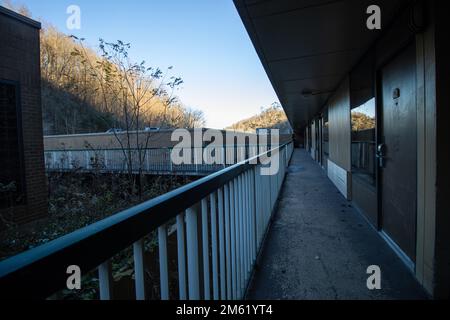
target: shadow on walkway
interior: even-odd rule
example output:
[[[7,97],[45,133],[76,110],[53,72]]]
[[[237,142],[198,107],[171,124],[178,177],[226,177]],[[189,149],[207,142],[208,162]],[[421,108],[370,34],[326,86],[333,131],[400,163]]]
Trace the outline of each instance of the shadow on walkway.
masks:
[[[280,198],[278,209],[266,240],[261,259],[248,293],[247,299],[423,299],[427,296],[410,271],[379,235],[337,190],[317,163],[312,160],[306,151],[296,149],[286,179]],[[381,269],[381,290],[368,290],[366,283],[369,276],[366,271],[370,265],[378,265]]]

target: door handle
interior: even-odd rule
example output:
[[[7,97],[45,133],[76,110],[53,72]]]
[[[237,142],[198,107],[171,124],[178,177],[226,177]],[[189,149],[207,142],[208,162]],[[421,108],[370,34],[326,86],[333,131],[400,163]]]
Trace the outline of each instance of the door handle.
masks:
[[[376,157],[378,161],[378,165],[380,168],[384,168],[385,167],[386,153],[386,145],[383,143],[378,145],[377,150]]]

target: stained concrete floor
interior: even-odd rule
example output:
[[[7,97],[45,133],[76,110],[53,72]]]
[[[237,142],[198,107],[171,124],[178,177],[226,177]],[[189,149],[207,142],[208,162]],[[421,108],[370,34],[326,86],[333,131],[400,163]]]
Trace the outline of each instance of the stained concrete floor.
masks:
[[[260,260],[247,295],[248,299],[409,299],[423,299],[428,297],[409,270],[381,237],[338,191],[326,176],[324,170],[303,150],[296,149],[286,179],[274,220],[265,242]],[[368,290],[366,283],[369,276],[366,272],[370,265],[378,265],[381,270],[381,290]]]

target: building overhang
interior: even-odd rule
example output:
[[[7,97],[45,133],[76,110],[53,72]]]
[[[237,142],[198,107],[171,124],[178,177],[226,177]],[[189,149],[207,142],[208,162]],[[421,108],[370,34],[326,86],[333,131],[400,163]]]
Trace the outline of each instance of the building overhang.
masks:
[[[234,0],[237,9],[276,93],[294,129],[298,130],[304,127],[326,104],[330,96],[380,36],[385,28],[395,19],[396,13],[412,1],[394,0],[370,1],[364,0]],[[370,5],[378,5],[381,10],[382,30],[369,30],[366,24],[370,15],[366,12]]]

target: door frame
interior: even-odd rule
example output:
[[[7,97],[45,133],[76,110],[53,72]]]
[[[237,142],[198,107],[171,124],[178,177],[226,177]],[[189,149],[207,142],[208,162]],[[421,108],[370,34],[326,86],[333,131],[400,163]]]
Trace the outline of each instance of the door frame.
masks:
[[[376,158],[376,174],[377,210],[377,223],[376,228],[382,237],[394,251],[403,261],[408,268],[413,272],[415,272],[417,260],[417,254],[418,210],[417,206],[418,202],[416,201],[416,214],[415,237],[416,257],[415,261],[411,260],[407,254],[403,251],[389,235],[384,232],[383,227],[382,187],[381,180],[382,172],[378,164],[378,160]],[[416,41],[415,37],[413,37],[381,63],[375,67],[375,94],[376,116],[376,151],[382,140],[382,129],[381,131],[383,112],[382,79],[382,72],[385,67],[392,62],[406,50],[411,45],[416,49]],[[416,171],[417,173],[419,164],[417,160],[416,167]],[[416,99],[416,111],[418,111],[418,104]],[[418,146],[418,134],[416,137],[416,143]],[[418,161],[418,149],[415,153]],[[418,197],[418,191],[416,188],[416,200]],[[416,129],[420,123],[416,121]],[[417,72],[417,65],[415,64],[416,74]],[[417,60],[417,53],[415,49],[415,54]],[[416,80],[416,90],[418,89]]]
[[[322,162],[322,118],[320,114],[316,121],[317,128],[316,143],[317,143],[316,160],[321,166]]]

